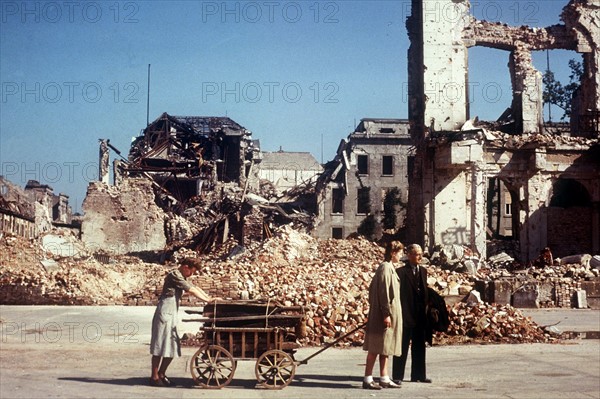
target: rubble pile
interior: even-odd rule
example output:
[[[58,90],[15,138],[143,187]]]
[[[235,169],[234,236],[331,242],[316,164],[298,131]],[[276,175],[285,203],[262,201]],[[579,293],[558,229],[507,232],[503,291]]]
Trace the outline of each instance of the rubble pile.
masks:
[[[124,303],[126,292],[142,289],[151,281],[164,273],[164,266],[144,262],[135,257],[119,256],[119,262],[102,263],[93,257],[77,252],[76,256],[63,257],[51,248],[46,250],[36,241],[27,240],[17,237],[9,236],[0,238],[0,251],[3,255],[0,270],[0,304],[16,304],[107,305],[119,305]]]
[[[245,298],[281,301],[286,306],[304,306],[307,318],[307,342],[317,345],[331,341],[363,323],[368,312],[368,288],[373,274],[383,257],[383,249],[376,244],[363,239],[351,240],[334,240],[318,241],[306,234],[294,230],[288,226],[283,226],[274,238],[248,248],[242,253],[222,261],[217,256],[223,256],[223,252],[214,254],[206,258],[207,266],[198,280],[209,280],[230,274],[238,277],[240,297]],[[343,344],[348,345],[362,345],[363,331],[359,330]]]
[[[221,183],[218,190],[204,192],[202,196],[194,196],[185,203],[174,207],[167,213],[166,230],[167,242],[174,247],[182,247],[189,243],[196,236],[217,223],[225,215],[238,209],[239,207],[239,199],[242,190],[236,184],[226,183]],[[166,204],[164,208],[169,208]]]
[[[526,343],[555,342],[558,338],[547,332],[528,317],[524,316],[521,311],[509,305],[499,305],[483,303],[473,303],[459,302],[449,308],[450,325],[446,333],[436,333],[435,342],[439,344],[484,343]]]
[[[312,237],[284,226],[273,239],[248,248],[241,254],[231,245],[212,255],[201,279],[210,279],[229,273],[237,275],[239,280],[240,297],[265,300],[274,299],[281,300],[285,306],[304,306],[307,318],[307,335],[306,344],[316,345],[331,342],[365,322],[368,312],[368,287],[374,272],[383,258],[383,248],[364,239],[315,241]],[[547,335],[516,309],[509,306],[499,306],[480,303],[473,307],[460,302],[450,306],[451,326],[447,334],[437,334],[435,343],[452,344],[471,342],[550,342],[553,338]],[[444,295],[455,295],[462,298],[472,290],[477,277],[471,274],[445,270],[438,266],[430,265],[428,269],[428,284]],[[364,330],[359,330],[338,345],[342,346],[361,345],[364,338]],[[483,326],[480,333],[473,325],[484,317],[490,318],[490,326]],[[227,256],[228,251],[236,255],[224,261],[218,259]]]
[[[542,134],[526,135],[514,135],[503,133],[496,129],[485,129],[484,127],[483,132],[490,146],[495,146],[503,148],[523,148],[530,144],[544,144],[559,147],[562,145],[577,146],[584,148],[595,145],[596,139],[582,137],[566,136],[557,136],[546,133]],[[485,125],[486,121],[480,124]]]
[[[383,258],[383,250],[379,245],[363,239],[319,241],[289,226],[285,226],[275,231],[273,238],[243,247],[233,241],[229,241],[204,258],[205,266],[201,273],[191,278],[191,282],[215,296],[234,299],[272,300],[281,302],[285,306],[300,306],[306,316],[307,336],[303,344],[318,345],[332,341],[364,323],[368,314],[368,288],[374,273]],[[85,254],[64,258],[46,251],[36,242],[13,237],[3,237],[0,241],[0,249],[5,257],[0,270],[1,304],[103,304],[154,305],[161,291],[165,273],[174,263],[167,266],[144,262],[135,257],[121,256],[92,257]],[[456,299],[448,302],[450,308],[451,326],[447,334],[437,334],[436,343],[484,342],[536,342],[549,339],[529,320],[523,317],[515,308],[479,303],[469,306],[460,301],[471,292],[478,279],[499,276],[509,271],[479,268],[475,274],[448,270],[436,265],[428,265],[428,284],[442,294]],[[550,275],[575,281],[576,276],[587,276],[590,266],[578,265],[556,265],[546,271],[534,269],[530,272],[539,276]],[[338,345],[362,345],[364,331],[360,329]],[[173,262],[187,256],[197,256],[195,252],[185,247],[173,253]],[[202,305],[195,298],[186,295],[181,305],[188,306]],[[569,273],[572,277],[563,277],[562,273]]]
[[[447,296],[465,296],[473,289],[476,278],[475,276],[468,273],[463,273],[441,269],[439,266],[428,266],[428,285],[436,290],[440,295]]]

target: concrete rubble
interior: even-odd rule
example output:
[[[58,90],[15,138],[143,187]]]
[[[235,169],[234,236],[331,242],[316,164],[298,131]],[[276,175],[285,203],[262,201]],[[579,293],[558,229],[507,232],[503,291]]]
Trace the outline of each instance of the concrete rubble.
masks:
[[[286,306],[302,306],[307,317],[307,336],[302,343],[309,345],[318,345],[329,342],[363,323],[368,312],[367,291],[372,277],[383,256],[383,249],[375,243],[363,239],[341,240],[317,240],[289,225],[275,230],[272,238],[242,246],[232,239],[202,258],[206,265],[200,276],[194,276],[191,281],[214,295],[232,299],[275,300]],[[71,258],[45,251],[38,242],[5,236],[0,239],[0,246],[7,259],[2,264],[0,283],[3,287],[0,302],[4,304],[72,304],[155,305],[161,290],[163,277],[170,266],[143,262],[138,257],[109,255],[102,257],[79,253]],[[522,284],[525,275],[541,284],[548,279],[557,279],[565,284],[582,283],[599,273],[587,265],[557,265],[545,271],[533,268],[515,273],[502,269],[488,268],[484,261],[476,273],[449,271],[433,264],[428,265],[428,284],[446,297],[452,322],[447,333],[437,333],[433,344],[455,344],[471,342],[550,342],[557,338],[533,323],[508,303],[487,303],[485,289],[473,290],[504,276]],[[360,330],[339,345],[362,345],[364,331]],[[173,259],[197,255],[189,248],[181,248],[173,253]],[[182,306],[198,306],[198,302],[185,295]],[[41,260],[53,260],[53,266],[49,271],[44,268]],[[189,337],[194,331],[187,331]]]

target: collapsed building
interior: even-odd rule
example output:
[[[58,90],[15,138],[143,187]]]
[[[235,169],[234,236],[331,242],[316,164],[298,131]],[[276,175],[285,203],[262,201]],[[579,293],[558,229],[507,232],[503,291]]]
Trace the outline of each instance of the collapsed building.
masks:
[[[515,27],[478,20],[469,14],[470,4],[468,0],[412,0],[412,13],[407,20],[410,47],[408,53],[410,134],[415,144],[414,166],[410,173],[407,223],[411,226],[409,240],[422,243],[429,249],[439,245],[457,244],[470,247],[483,258],[489,256],[487,245],[492,239],[500,239],[516,247],[521,262],[533,261],[547,246],[558,257],[579,253],[599,254],[600,250],[600,148],[599,143],[600,97],[599,0],[572,0],[564,8],[560,18],[565,23],[544,28]],[[548,49],[562,49],[575,51],[583,56],[583,73],[580,87],[574,100],[569,135],[551,135],[545,131],[543,121],[542,74],[533,67],[531,52]],[[490,123],[477,122],[469,113],[468,66],[468,49],[474,46],[490,47],[506,53],[512,83],[513,101],[501,120]],[[499,228],[501,218],[511,219]]]
[[[107,139],[100,143],[100,181],[90,184],[84,205],[85,215],[82,230],[84,243],[116,254],[179,249],[183,246],[200,252],[232,236],[241,245],[271,236],[269,229],[270,211],[288,222],[298,220],[318,238],[344,238],[369,231],[376,240],[386,230],[406,242],[419,242],[431,253],[448,246],[452,250],[467,248],[469,258],[485,260],[510,248],[512,255],[523,264],[534,262],[547,247],[557,258],[578,253],[600,253],[600,155],[598,120],[600,101],[598,74],[598,1],[570,1],[562,13],[563,24],[545,28],[515,27],[478,20],[469,14],[470,5],[467,0],[415,1],[407,25],[411,45],[409,49],[409,120],[365,118],[340,145],[334,160],[328,163],[316,181],[313,174],[304,188],[273,197],[257,195],[267,187],[260,179],[262,173],[270,174],[272,180],[298,168],[259,167],[264,160],[257,141],[252,140],[250,132],[229,118],[172,116],[165,113],[151,123],[133,143],[128,158],[114,161],[114,186],[109,185],[108,150],[112,147]],[[552,134],[543,121],[542,78],[532,64],[531,51],[557,48],[571,50],[583,54],[583,76],[573,104],[569,133]],[[468,48],[481,45],[506,52],[514,99],[498,121],[484,123],[470,116],[468,80]],[[305,197],[312,196],[310,206]]]
[[[390,119],[364,118],[346,139],[341,140],[335,159],[326,164],[324,172],[317,181],[316,192],[317,212],[313,235],[320,238],[333,238],[342,239],[357,233],[364,226],[371,222],[372,238],[380,238],[383,229],[397,230],[403,227],[408,199],[408,167],[412,159],[410,152],[413,145],[409,132],[408,120]]]
[[[586,307],[584,292],[591,308],[600,304],[599,257],[564,257],[572,252],[598,253],[599,164],[597,115],[598,111],[598,1],[571,1],[563,14],[564,25],[544,29],[518,28],[478,21],[468,15],[469,2],[458,0],[415,1],[409,21],[410,120],[365,118],[341,145],[334,160],[328,163],[315,185],[269,200],[250,192],[263,189],[257,168],[262,159],[257,141],[252,140],[248,131],[229,118],[160,116],[133,143],[128,158],[117,159],[113,166],[114,184],[110,186],[109,149],[121,153],[106,140],[100,142],[100,181],[91,183],[84,204],[83,239],[90,250],[98,249],[116,254],[181,249],[180,256],[200,252],[216,241],[224,242],[230,233],[235,237],[207,262],[207,274],[216,285],[202,287],[222,297],[243,297],[240,292],[254,290],[254,298],[284,298],[292,304],[311,305],[310,324],[316,337],[329,337],[364,321],[365,291],[382,254],[381,248],[364,240],[326,240],[312,242],[288,226],[282,234],[232,260],[238,244],[270,237],[265,219],[270,210],[289,220],[305,220],[300,199],[314,188],[316,209],[304,208],[316,216],[313,234],[326,238],[351,236],[371,214],[382,227],[394,231],[404,228],[405,242],[421,242],[432,252],[428,284],[457,300],[479,296],[487,302],[521,307],[562,306]],[[30,302],[33,294],[46,301],[46,286],[53,286],[58,301],[80,299],[78,289],[98,277],[117,281],[116,296],[100,285],[99,300],[122,304],[152,305],[162,286],[162,269],[138,264],[156,289],[148,290],[145,284],[124,284],[134,262],[128,258],[99,267],[92,261],[94,273],[84,273],[69,262],[60,262],[58,273],[31,273],[30,262],[11,280],[10,273],[3,273],[3,296]],[[568,135],[548,135],[541,119],[540,74],[531,67],[528,51],[552,46],[583,52],[585,71]],[[466,86],[467,48],[476,45],[490,45],[509,52],[515,99],[499,123],[480,123],[470,119]],[[561,259],[514,274],[507,270],[513,259],[497,258],[502,267],[493,266],[489,244],[494,237],[516,246],[521,261],[533,260],[546,245]],[[488,320],[477,300],[476,312],[468,315],[466,305],[455,306],[456,334],[462,335],[475,328],[461,322]],[[458,19],[431,17],[431,6],[457,11]],[[437,94],[457,87],[465,87],[464,99]],[[488,312],[491,323],[501,313],[513,319],[512,313],[494,309]],[[122,280],[104,272],[114,265],[124,274]],[[27,214],[13,204],[8,204],[9,216]],[[477,271],[477,261],[486,258],[492,267]],[[438,246],[451,247],[453,255],[435,250]],[[385,201],[393,188],[399,188],[390,201]],[[3,239],[7,249],[16,244]],[[463,274],[459,264],[470,265]],[[36,196],[46,188],[36,187]],[[289,169],[271,169],[279,173]]]
[[[164,112],[143,130],[141,135],[135,139],[131,146],[128,158],[116,159],[113,163],[114,185],[109,185],[109,152],[111,148],[120,155],[119,150],[113,147],[108,140],[100,140],[100,181],[90,183],[83,207],[85,214],[82,225],[82,239],[86,245],[115,254],[140,253],[163,250],[167,244],[194,238],[203,228],[217,224],[223,229],[223,238],[228,236],[230,218],[217,217],[200,220],[205,215],[230,214],[239,211],[227,197],[226,193],[243,197],[247,191],[258,187],[258,164],[261,160],[258,143],[251,138],[251,132],[227,117],[172,116]],[[205,209],[200,213],[193,210],[195,206],[214,205],[220,209]],[[239,213],[236,218],[239,230],[243,225]],[[188,223],[183,215],[192,220],[197,216],[193,223]],[[215,205],[213,200],[216,195],[218,200]]]

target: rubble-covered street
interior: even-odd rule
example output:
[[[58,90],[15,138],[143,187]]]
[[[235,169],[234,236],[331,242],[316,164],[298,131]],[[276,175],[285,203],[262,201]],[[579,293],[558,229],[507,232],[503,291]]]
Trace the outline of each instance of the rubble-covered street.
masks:
[[[307,338],[301,342],[306,345],[318,345],[332,341],[364,322],[368,311],[367,292],[373,273],[383,257],[383,249],[377,244],[363,239],[339,240],[317,240],[286,225],[275,232],[273,237],[244,248],[231,241],[202,257],[204,268],[200,275],[192,277],[193,283],[208,291],[220,294],[224,298],[280,301],[285,306],[302,306],[306,315]],[[88,254],[77,240],[66,231],[63,237],[77,255],[67,257],[59,256],[43,250],[39,242],[4,235],[0,240],[3,256],[0,283],[3,287],[0,296],[0,302],[4,304],[109,305],[155,305],[160,293],[163,277],[171,265],[145,262],[136,257],[122,255],[101,257]],[[561,328],[544,329],[509,304],[488,303],[481,299],[483,293],[474,289],[504,279],[543,284],[550,280],[559,282],[557,286],[575,286],[598,276],[599,269],[591,266],[589,256],[584,264],[556,264],[542,269],[534,267],[523,270],[510,270],[492,262],[483,262],[475,271],[467,272],[468,259],[428,266],[428,284],[446,297],[451,322],[447,333],[437,333],[433,345],[480,343],[558,342],[561,337]],[[363,331],[359,330],[339,346],[358,346],[362,344]],[[195,255],[193,251],[183,248],[174,253],[174,259]],[[185,295],[182,305],[200,305]],[[543,306],[556,307],[551,300]],[[195,331],[186,331],[190,339]]]

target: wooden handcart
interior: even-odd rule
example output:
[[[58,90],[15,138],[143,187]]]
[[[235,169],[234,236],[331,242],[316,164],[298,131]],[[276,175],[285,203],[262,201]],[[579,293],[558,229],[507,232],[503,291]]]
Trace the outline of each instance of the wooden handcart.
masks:
[[[298,365],[305,364],[312,358],[364,326],[364,324],[345,334],[302,361],[295,361],[294,354],[299,346],[296,339],[305,337],[305,313],[303,307],[285,307],[278,303],[263,301],[241,300],[243,301],[221,301],[206,305],[202,312],[187,310],[187,314],[202,314],[201,318],[182,320],[186,322],[202,322],[200,329],[201,345],[191,358],[190,367],[193,381],[202,388],[219,389],[228,385],[233,378],[238,360],[256,360],[255,375],[259,386],[269,389],[281,389],[290,384],[294,377]]]

